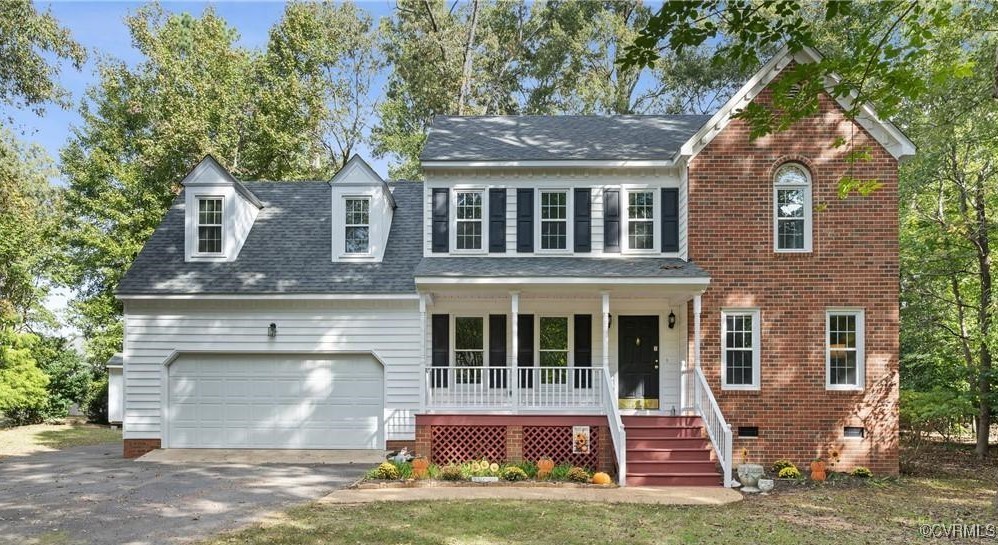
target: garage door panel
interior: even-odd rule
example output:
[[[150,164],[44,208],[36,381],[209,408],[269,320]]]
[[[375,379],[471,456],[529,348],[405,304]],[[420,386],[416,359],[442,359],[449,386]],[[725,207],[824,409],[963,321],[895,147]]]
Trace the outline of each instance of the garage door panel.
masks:
[[[178,358],[170,368],[169,447],[181,448],[383,448],[383,369],[373,358],[357,356],[323,359],[257,355],[220,355]]]

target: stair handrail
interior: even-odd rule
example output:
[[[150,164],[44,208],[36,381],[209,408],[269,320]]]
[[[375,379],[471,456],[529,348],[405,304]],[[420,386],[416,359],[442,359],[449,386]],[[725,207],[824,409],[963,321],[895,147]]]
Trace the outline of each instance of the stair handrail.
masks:
[[[626,476],[627,472],[626,461],[626,434],[617,401],[617,396],[611,387],[612,382],[610,376],[609,369],[602,366],[604,391],[603,399],[607,417],[610,421],[610,432],[616,454],[618,469],[618,484],[623,488],[626,484]]]
[[[695,411],[701,418],[724,473],[724,487],[732,487],[732,445],[733,441],[731,427],[726,421],[707,381],[699,365],[693,367],[693,407]]]

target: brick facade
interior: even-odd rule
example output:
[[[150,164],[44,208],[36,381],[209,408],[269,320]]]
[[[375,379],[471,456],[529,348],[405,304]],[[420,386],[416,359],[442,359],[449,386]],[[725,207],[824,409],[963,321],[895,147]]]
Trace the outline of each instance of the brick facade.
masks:
[[[835,101],[823,95],[818,113],[784,132],[749,141],[747,123],[735,119],[689,164],[689,258],[711,274],[711,284],[702,298],[702,367],[733,430],[740,426],[759,426],[759,438],[735,438],[734,463],[740,463],[745,448],[751,461],[767,465],[779,458],[789,458],[803,468],[814,456],[829,457],[829,450],[838,449],[842,458],[833,471],[866,465],[876,473],[898,473],[898,408],[899,298],[897,161],[858,125],[846,119]],[[802,255],[773,252],[773,175],[777,167],[790,160],[804,164],[812,175],[813,251]],[[861,392],[825,391],[825,320],[828,307],[857,307],[865,309],[865,389]],[[720,381],[721,345],[721,308],[750,307],[761,310],[761,387],[759,391],[722,391]],[[884,186],[868,197],[850,195],[845,201],[838,196],[839,179],[848,173],[860,179],[877,179]],[[873,160],[850,165],[845,158],[850,149],[832,145],[838,136],[853,141],[856,149],[868,147]],[[844,426],[865,426],[864,439],[843,438]],[[771,100],[767,88],[755,100]]]
[[[137,458],[153,450],[161,448],[161,439],[123,439],[123,457],[130,459]]]

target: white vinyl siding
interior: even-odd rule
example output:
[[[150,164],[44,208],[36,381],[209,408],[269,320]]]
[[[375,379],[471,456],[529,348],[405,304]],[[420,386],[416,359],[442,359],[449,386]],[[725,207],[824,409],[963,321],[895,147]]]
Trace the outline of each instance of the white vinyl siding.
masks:
[[[864,312],[860,309],[836,309],[826,311],[826,388],[830,390],[862,390],[865,386],[865,349]]]
[[[175,351],[227,351],[246,352],[291,351],[314,352],[322,351],[372,353],[385,363],[386,439],[412,439],[414,435],[414,414],[421,404],[422,362],[420,338],[421,325],[417,300],[385,301],[275,301],[257,300],[235,301],[127,301],[125,311],[125,401],[124,438],[160,438],[161,422],[163,362]],[[277,335],[273,338],[266,336],[269,323],[277,324]]]
[[[722,311],[721,330],[721,381],[723,390],[758,390],[761,384],[760,377],[760,334],[761,326],[760,311],[756,309],[726,309]]]

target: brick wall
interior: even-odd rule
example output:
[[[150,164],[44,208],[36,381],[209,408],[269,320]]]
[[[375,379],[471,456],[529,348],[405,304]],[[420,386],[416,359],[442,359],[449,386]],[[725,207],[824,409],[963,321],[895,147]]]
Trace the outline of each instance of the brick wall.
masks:
[[[123,439],[123,457],[131,459],[139,457],[151,451],[161,447],[161,439]]]
[[[735,464],[740,463],[742,449],[748,449],[751,461],[766,464],[786,456],[803,467],[815,456],[827,457],[832,448],[842,453],[836,471],[862,465],[880,473],[898,473],[898,197],[896,160],[859,126],[846,119],[838,105],[828,96],[822,98],[819,112],[784,132],[749,141],[746,123],[735,119],[689,164],[689,258],[711,273],[711,284],[703,296],[702,319],[702,367],[731,426],[759,426],[758,439],[735,439]],[[789,160],[805,164],[812,172],[813,252],[806,254],[778,254],[773,251],[773,175],[777,167]],[[761,309],[761,390],[749,392],[720,391],[720,310],[726,307],[755,307]],[[825,315],[827,307],[861,307],[865,309],[866,388],[861,392],[825,391]],[[870,148],[872,160],[851,165],[853,177],[882,181],[884,187],[867,197],[852,195],[842,201],[837,194],[840,177],[850,172],[846,148],[832,146],[838,136]],[[844,439],[843,426],[864,426],[865,439]],[[754,100],[766,102],[772,96],[767,88]]]

